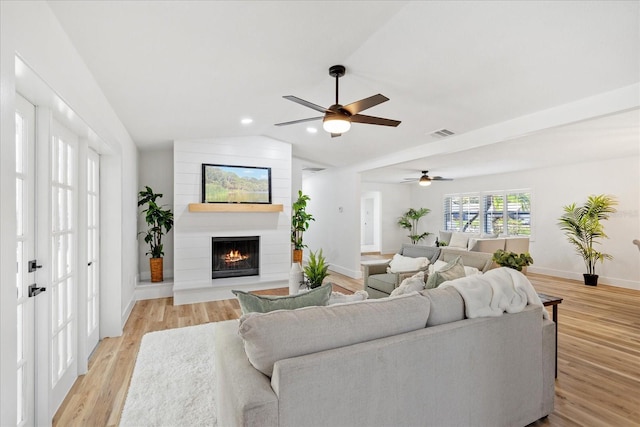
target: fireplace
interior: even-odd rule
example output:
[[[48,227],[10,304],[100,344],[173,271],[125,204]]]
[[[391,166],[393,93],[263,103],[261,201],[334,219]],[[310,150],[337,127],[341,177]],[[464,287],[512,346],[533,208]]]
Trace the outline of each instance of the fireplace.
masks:
[[[222,278],[259,275],[259,236],[244,236],[240,237],[212,237],[212,279]]]

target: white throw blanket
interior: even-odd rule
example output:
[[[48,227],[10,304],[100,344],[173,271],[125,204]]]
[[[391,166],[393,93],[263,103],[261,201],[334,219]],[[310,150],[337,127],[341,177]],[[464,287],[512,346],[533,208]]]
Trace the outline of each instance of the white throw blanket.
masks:
[[[482,275],[470,276],[442,283],[439,288],[453,287],[460,293],[465,302],[465,309],[467,318],[488,317],[502,316],[503,312],[514,313],[522,311],[527,304],[543,307],[543,317],[548,320],[549,316],[535,290],[525,275],[511,268],[504,267],[491,270]]]

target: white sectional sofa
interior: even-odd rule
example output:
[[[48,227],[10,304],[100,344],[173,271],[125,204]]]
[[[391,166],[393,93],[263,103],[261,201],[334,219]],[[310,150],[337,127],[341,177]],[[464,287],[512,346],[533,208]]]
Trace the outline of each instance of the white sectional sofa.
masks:
[[[420,425],[449,426],[524,426],[551,413],[554,405],[555,323],[543,318],[541,306],[526,305],[522,312],[494,317],[466,319],[464,302],[457,290],[451,287],[387,298],[352,303],[246,315],[241,319],[218,323],[215,331],[216,397],[218,426],[416,426]]]

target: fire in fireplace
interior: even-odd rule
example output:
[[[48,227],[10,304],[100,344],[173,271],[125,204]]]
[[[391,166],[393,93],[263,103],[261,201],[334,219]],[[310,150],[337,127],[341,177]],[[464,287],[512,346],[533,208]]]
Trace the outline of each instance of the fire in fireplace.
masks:
[[[239,237],[212,237],[212,278],[223,278],[259,275],[259,236],[243,236]]]

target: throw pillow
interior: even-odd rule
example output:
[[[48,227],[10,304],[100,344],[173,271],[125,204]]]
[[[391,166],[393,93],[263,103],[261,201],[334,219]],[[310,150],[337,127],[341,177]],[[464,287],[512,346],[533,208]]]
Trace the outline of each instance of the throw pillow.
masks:
[[[329,299],[328,305],[347,303],[351,302],[360,301],[368,299],[368,293],[362,290],[358,290],[353,294],[345,294],[337,292],[332,292]]]
[[[442,283],[449,280],[453,280],[458,278],[465,277],[465,273],[464,266],[461,260],[461,257],[456,257],[455,259],[448,263],[448,265],[438,271],[436,271],[432,274],[430,274],[426,284],[426,289],[431,289],[436,288]]]
[[[392,273],[407,272],[415,271],[426,268],[428,266],[429,262],[428,258],[424,257],[407,257],[399,254],[395,254],[391,261],[387,270],[388,273]]]
[[[443,268],[448,265],[448,263],[444,261],[438,260],[433,264],[429,265],[429,274],[432,274],[433,272],[441,270]]]
[[[466,251],[467,247],[469,238],[469,234],[468,233],[458,232],[454,232],[452,235],[450,242],[448,246],[454,248],[458,248],[465,249]]]
[[[412,292],[418,291],[422,291],[425,287],[424,272],[420,271],[420,272],[408,278],[404,279],[398,287],[391,292],[390,297],[393,297],[406,294]]]
[[[464,266],[465,274],[465,276],[479,275],[483,273],[478,269],[474,267],[472,267]]]
[[[238,290],[232,290],[233,294],[238,298],[243,314],[255,312],[260,313],[264,313],[276,310],[290,310],[310,306],[327,306],[331,294],[332,286],[328,284],[300,294],[283,296],[271,296],[257,295]]]

